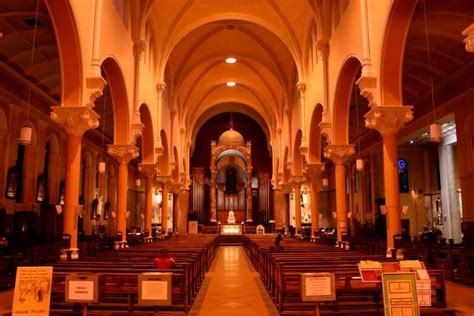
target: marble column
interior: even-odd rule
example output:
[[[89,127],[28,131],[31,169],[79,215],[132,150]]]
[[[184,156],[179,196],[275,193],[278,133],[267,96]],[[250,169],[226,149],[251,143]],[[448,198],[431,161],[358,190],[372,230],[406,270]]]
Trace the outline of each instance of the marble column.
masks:
[[[217,221],[216,200],[216,170],[215,166],[211,166],[210,181],[210,222],[212,223],[216,223]]]
[[[122,232],[122,239],[120,247],[124,247],[126,244],[126,239],[127,235],[126,228],[127,197],[128,191],[128,163],[134,158],[138,157],[138,149],[133,145],[109,145],[107,149],[108,154],[118,161],[118,180],[117,201],[116,232]]]
[[[66,162],[65,185],[65,191],[63,211],[63,234],[71,234],[70,248],[71,254],[71,259],[78,259],[78,249],[77,245],[78,231],[78,222],[77,215],[79,194],[82,136],[86,130],[97,128],[99,125],[99,115],[89,107],[71,107],[53,106],[51,116],[52,120],[65,129],[67,135],[66,146]]]
[[[294,190],[294,196],[295,218],[295,233],[298,235],[301,229],[301,185],[304,181],[306,179],[302,176],[297,176],[292,178],[292,182]]]
[[[318,182],[320,174],[325,170],[324,164],[306,164],[305,169],[308,179],[310,183],[310,187],[311,193],[310,192],[311,215],[311,234],[313,237],[315,231],[319,230],[319,209],[318,186]]]
[[[284,194],[281,189],[281,188],[278,187],[273,189],[273,203],[275,222],[275,226],[277,229],[282,228],[285,224],[285,205]]]
[[[347,221],[346,180],[345,161],[355,153],[354,145],[328,145],[324,151],[325,156],[333,161],[335,165],[335,178],[336,200],[337,240],[341,242],[343,233],[347,233]]]
[[[252,187],[251,183],[252,173],[252,167],[248,165],[247,170],[247,199],[246,218],[246,222],[249,223],[253,222],[252,205]]]
[[[401,217],[399,187],[398,158],[398,152],[397,135],[398,131],[404,127],[406,123],[413,119],[412,106],[375,106],[365,115],[366,119],[366,127],[376,129],[382,135],[383,143],[384,184],[387,215],[387,255],[391,254],[391,251],[394,247],[393,235],[401,233]]]
[[[157,181],[161,187],[162,197],[161,210],[162,208],[161,223],[162,227],[161,228],[162,233],[167,233],[168,227],[168,192],[169,194],[168,188],[170,181],[170,177],[168,176],[159,176],[158,178],[157,176]]]
[[[147,230],[149,232],[149,236],[151,236],[152,228],[153,199],[153,192],[154,194],[153,185],[153,181],[156,174],[158,170],[157,166],[154,164],[140,164],[139,167],[140,172],[144,175],[145,179],[145,203],[144,226],[144,230]]]

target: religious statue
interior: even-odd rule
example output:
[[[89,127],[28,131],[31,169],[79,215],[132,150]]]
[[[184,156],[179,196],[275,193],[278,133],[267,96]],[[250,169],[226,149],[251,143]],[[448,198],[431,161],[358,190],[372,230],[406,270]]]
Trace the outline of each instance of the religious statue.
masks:
[[[227,223],[230,224],[235,224],[236,221],[234,213],[231,209],[228,213]]]

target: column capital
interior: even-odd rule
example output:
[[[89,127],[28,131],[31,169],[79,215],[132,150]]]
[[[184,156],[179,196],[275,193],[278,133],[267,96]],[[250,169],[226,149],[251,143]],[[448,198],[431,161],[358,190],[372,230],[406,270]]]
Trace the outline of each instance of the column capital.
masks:
[[[156,90],[158,94],[158,97],[162,97],[164,92],[166,88],[166,83],[164,82],[160,82],[156,84]]]
[[[386,106],[375,106],[364,115],[365,119],[365,124],[367,128],[376,129],[381,135],[387,134],[396,133],[405,126],[405,124],[413,119],[412,106]]]
[[[297,88],[300,93],[301,96],[303,96],[306,90],[306,83],[302,82],[298,82],[296,85]]]
[[[99,125],[99,119],[100,117],[91,107],[85,106],[70,107],[62,106],[52,106],[51,109],[52,111],[50,115],[52,121],[56,123],[60,126],[65,130],[67,134],[81,136],[88,130],[97,128]]]
[[[146,41],[142,40],[138,40],[134,41],[133,49],[134,57],[139,61],[141,60],[144,52],[145,52],[146,46],[147,46]]]
[[[170,182],[171,178],[170,176],[157,176],[156,179],[157,183],[163,186],[167,186]]]
[[[138,150],[136,146],[132,145],[108,145],[107,152],[107,153],[111,156],[121,164],[128,164],[130,160],[131,160],[138,157]]]
[[[153,178],[157,174],[159,170],[157,165],[155,164],[139,164],[138,169],[142,175],[143,174],[146,178]]]
[[[323,62],[326,62],[328,60],[330,52],[330,46],[327,40],[318,40],[316,43],[316,47],[321,53],[321,58]]]
[[[293,189],[293,184],[289,183],[282,183],[280,186],[281,191],[285,194],[286,194],[290,193]]]
[[[466,51],[473,53],[474,53],[474,23],[463,30],[462,35],[466,37],[464,40],[465,46]]]
[[[292,176],[291,178],[291,182],[293,187],[300,187],[302,183],[304,183],[306,181],[306,177],[304,176]]]
[[[355,146],[351,144],[345,145],[332,144],[325,147],[324,152],[324,156],[329,159],[333,161],[336,164],[344,164],[347,159],[354,155],[355,151]]]
[[[317,179],[322,172],[325,171],[325,165],[320,163],[316,164],[306,164],[305,167],[305,171],[307,176],[309,180]]]

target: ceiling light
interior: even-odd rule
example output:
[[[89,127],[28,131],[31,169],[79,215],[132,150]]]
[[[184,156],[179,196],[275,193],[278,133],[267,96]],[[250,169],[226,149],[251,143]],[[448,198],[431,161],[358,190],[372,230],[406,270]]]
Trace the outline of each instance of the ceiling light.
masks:
[[[231,64],[236,63],[237,59],[233,57],[229,57],[225,59],[225,62],[229,64]]]
[[[229,87],[234,87],[236,84],[236,82],[230,81],[225,84]]]

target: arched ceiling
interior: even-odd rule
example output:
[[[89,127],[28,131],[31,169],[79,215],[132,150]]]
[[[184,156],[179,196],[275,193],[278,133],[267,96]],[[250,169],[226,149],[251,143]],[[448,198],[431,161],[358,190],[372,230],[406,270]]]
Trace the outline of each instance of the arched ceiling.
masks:
[[[415,120],[432,110],[430,71],[433,79],[435,94],[435,107],[443,105],[463,92],[472,88],[472,74],[474,70],[474,54],[467,52],[464,47],[462,32],[472,21],[474,14],[474,1],[456,0],[426,0],[426,18],[431,60],[431,69],[428,61],[424,14],[424,1],[419,1],[408,32],[405,50],[403,70],[403,96],[404,104],[414,105]]]
[[[285,107],[291,107],[294,102],[295,86],[303,72],[303,53],[306,49],[308,36],[314,29],[314,8],[311,1],[264,0],[260,1],[248,0],[223,0],[218,2],[207,0],[194,1],[184,0],[160,0],[156,2],[151,16],[154,24],[155,42],[160,51],[158,64],[159,72],[165,74],[170,106],[178,110],[178,115],[185,124],[192,124],[193,118],[221,100],[234,100],[252,107],[269,122],[269,129],[274,128],[283,115]],[[237,59],[237,63],[229,64],[224,61],[229,56]],[[236,82],[236,87],[226,87],[228,81]],[[193,126],[187,125],[188,130],[192,130]]]

